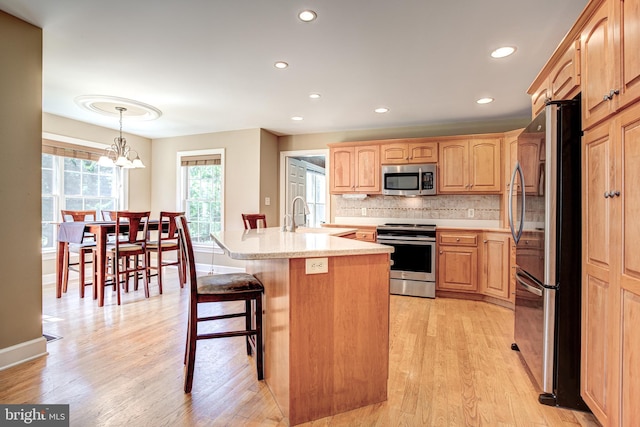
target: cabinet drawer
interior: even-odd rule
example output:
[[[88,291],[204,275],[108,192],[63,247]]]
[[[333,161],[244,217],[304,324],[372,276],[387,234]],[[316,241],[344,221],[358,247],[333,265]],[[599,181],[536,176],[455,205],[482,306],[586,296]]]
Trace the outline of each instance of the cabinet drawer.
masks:
[[[358,230],[355,234],[355,238],[358,240],[366,241],[371,242],[376,242],[376,231],[362,230]]]
[[[445,245],[454,245],[473,246],[477,246],[477,241],[478,239],[477,234],[449,234],[441,233],[439,236],[439,243]]]

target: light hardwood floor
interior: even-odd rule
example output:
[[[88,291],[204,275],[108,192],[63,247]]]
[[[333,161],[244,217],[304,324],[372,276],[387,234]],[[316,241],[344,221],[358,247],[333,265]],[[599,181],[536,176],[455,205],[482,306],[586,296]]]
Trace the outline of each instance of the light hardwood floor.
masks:
[[[56,300],[53,286],[44,286],[43,313],[51,317],[44,322],[44,332],[64,337],[48,344],[49,355],[0,372],[0,403],[70,403],[71,426],[282,426],[286,424],[266,385],[256,380],[253,359],[246,356],[242,338],[200,341],[198,345],[193,393],[183,394],[183,354],[185,339],[188,292],[179,288],[176,275],[169,269],[163,295],[159,296],[153,279],[151,299],[145,300],[142,290],[123,295],[123,306],[116,306],[114,296],[108,291],[104,307],[100,308],[90,297],[80,300],[76,286],[70,285],[69,293]],[[510,349],[513,332],[513,315],[510,310],[485,303],[442,298],[432,299],[391,296],[390,361],[388,401],[310,423],[306,426],[598,426],[591,414],[538,405],[537,396],[517,353]]]

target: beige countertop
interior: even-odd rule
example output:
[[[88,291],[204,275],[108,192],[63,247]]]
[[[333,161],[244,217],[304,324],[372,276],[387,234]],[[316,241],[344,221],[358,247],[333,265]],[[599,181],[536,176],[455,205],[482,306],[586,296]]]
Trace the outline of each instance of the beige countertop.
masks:
[[[260,229],[223,231],[213,234],[214,239],[230,258],[241,260],[322,257],[375,254],[393,252],[393,247],[350,239],[335,236],[349,234],[356,231],[355,229],[344,228],[300,228],[295,232],[286,232],[278,227]]]

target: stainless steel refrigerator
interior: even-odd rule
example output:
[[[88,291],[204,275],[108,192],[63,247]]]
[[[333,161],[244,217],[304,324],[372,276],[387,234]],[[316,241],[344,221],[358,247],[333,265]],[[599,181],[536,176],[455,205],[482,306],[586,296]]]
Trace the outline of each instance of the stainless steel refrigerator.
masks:
[[[589,410],[580,396],[581,291],[581,123],[580,99],[579,95],[575,100],[551,102],[544,109],[518,137],[518,161],[511,176],[509,202],[509,221],[516,247],[516,279],[514,349],[519,351],[540,390],[539,401],[544,404],[584,410]]]

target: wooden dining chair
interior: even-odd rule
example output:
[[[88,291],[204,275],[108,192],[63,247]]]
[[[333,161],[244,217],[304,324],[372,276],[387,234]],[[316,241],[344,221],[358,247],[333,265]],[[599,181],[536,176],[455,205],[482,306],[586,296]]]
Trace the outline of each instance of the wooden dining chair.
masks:
[[[244,229],[258,229],[258,222],[262,222],[262,226],[265,228],[267,227],[266,218],[266,214],[242,214],[241,213],[244,225]]]
[[[194,253],[186,217],[182,215],[176,218],[176,222],[181,244],[181,249],[186,260],[187,274],[190,290],[190,297],[185,358],[186,370],[184,384],[184,393],[190,393],[192,389],[197,340],[242,336],[246,336],[247,354],[251,356],[252,348],[255,353],[258,380],[263,380],[264,374],[262,324],[262,295],[264,291],[263,286],[257,278],[250,274],[244,273],[237,273],[219,274],[197,277]],[[201,317],[198,316],[198,304],[221,302],[227,301],[245,301],[245,308],[243,312]],[[207,333],[198,334],[198,323],[235,317],[245,317],[245,328],[241,330]],[[252,310],[252,301],[255,305],[255,317]]]
[[[159,225],[157,235],[157,239],[149,241],[147,245],[147,249],[150,254],[156,253],[156,262],[154,266],[150,261],[149,269],[157,271],[159,293],[162,294],[163,280],[163,269],[167,266],[177,266],[179,278],[180,288],[184,287],[185,280],[185,269],[182,254],[180,251],[179,240],[175,218],[180,215],[184,215],[184,212],[171,212],[161,211],[159,217]],[[165,258],[165,253],[175,252],[175,260]]]
[[[138,277],[144,278],[144,285],[145,297],[149,299],[149,267],[147,245],[149,238],[148,225],[150,217],[150,212],[117,211],[115,215],[115,235],[120,237],[107,244],[106,263],[112,267],[110,269],[104,268],[106,278],[111,278],[117,293],[117,305],[121,304],[121,283],[126,293],[129,289],[128,283],[132,274],[135,281],[134,289],[138,289]]]
[[[92,258],[86,261],[86,256],[91,254],[96,245],[95,236],[89,233],[85,233],[81,243],[70,243],[65,246],[63,270],[63,293],[67,292],[69,276],[69,270],[77,271],[79,276],[79,287],[80,297],[84,299],[85,291],[85,286],[91,286],[92,282],[86,283],[85,278],[85,269],[87,263],[92,263]],[[97,216],[97,210],[61,210],[61,214],[63,222],[74,222],[95,221]],[[71,261],[71,253],[77,254],[78,258],[77,262]]]

